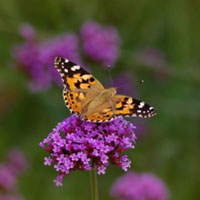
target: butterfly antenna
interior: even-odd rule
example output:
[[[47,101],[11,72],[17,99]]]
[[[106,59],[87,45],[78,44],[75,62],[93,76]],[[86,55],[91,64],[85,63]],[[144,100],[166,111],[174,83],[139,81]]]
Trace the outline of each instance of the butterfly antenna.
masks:
[[[110,82],[111,87],[113,87],[113,81],[111,72],[111,68],[110,65],[107,65],[106,68],[108,70]]]

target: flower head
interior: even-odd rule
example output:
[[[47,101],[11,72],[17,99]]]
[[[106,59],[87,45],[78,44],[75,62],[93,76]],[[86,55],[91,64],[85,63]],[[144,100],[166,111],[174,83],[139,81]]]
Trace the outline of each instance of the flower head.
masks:
[[[28,163],[23,152],[22,152],[18,149],[11,149],[9,152],[7,161],[7,165],[10,170],[14,176],[17,176],[23,173],[28,167]]]
[[[102,62],[105,65],[114,65],[119,55],[119,49],[120,41],[119,36],[116,29],[113,27],[103,27],[99,24],[95,22],[89,21],[85,23],[84,23],[81,29],[81,36],[83,43],[83,48],[85,55],[98,62]]]
[[[28,164],[23,153],[17,149],[13,149],[9,152],[7,160],[3,163],[0,163],[0,199],[3,200],[22,200],[22,198],[19,194],[17,188],[17,180],[20,174],[21,175],[27,167]]]
[[[53,61],[56,56],[66,57],[75,62],[80,64],[80,57],[78,51],[78,39],[76,35],[71,33],[68,33],[46,40],[40,42],[35,39],[34,29],[27,25],[22,27],[20,30],[22,35],[25,40],[26,41],[22,44],[15,46],[13,50],[13,56],[15,61],[20,69],[28,75],[29,79],[29,88],[33,91],[37,91],[49,89],[53,83],[54,84],[61,85],[61,81],[58,73],[53,65]],[[34,39],[30,39],[34,35]]]
[[[163,181],[154,175],[150,173],[148,173],[138,174],[134,172],[128,172],[123,176],[117,179],[111,189],[111,196],[115,197],[116,199],[123,200],[166,200],[169,198],[169,194],[166,186]]]
[[[42,148],[51,154],[47,157],[45,159],[44,165],[53,165],[57,172],[58,170],[58,175],[54,182],[58,186],[62,185],[62,180],[70,171],[75,170],[91,170],[95,164],[97,166],[98,174],[104,174],[110,162],[115,165],[120,166],[125,172],[130,166],[131,162],[126,155],[121,155],[122,152],[130,148],[134,148],[133,142],[135,141],[135,135],[133,131],[134,127],[133,125],[122,118],[118,118],[113,121],[99,124],[97,123],[85,122],[81,120],[76,116],[73,115],[57,125],[49,135],[39,144]]]

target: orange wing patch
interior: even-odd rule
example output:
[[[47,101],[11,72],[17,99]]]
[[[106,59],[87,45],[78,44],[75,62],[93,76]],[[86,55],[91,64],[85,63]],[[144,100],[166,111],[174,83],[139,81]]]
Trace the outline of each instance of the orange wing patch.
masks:
[[[104,110],[100,112],[89,113],[84,116],[83,119],[83,120],[90,121],[98,123],[110,121],[114,119],[115,118],[117,118],[114,115],[112,110],[111,109],[108,109]]]
[[[78,116],[81,112],[81,107],[82,109],[81,102],[85,97],[83,93],[74,92],[66,91],[64,89],[63,94],[66,106],[68,107],[71,112],[77,114]]]
[[[131,97],[120,95],[115,95],[113,98],[113,102],[115,102],[115,109],[114,113],[116,116],[120,116],[131,117],[138,117],[145,118],[154,116],[156,113],[155,109],[144,102],[133,98]]]

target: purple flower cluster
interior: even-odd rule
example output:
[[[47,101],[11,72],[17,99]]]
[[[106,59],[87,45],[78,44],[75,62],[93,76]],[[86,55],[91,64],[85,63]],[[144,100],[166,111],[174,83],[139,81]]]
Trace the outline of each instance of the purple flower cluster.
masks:
[[[120,167],[125,171],[130,167],[131,161],[129,160],[127,155],[121,155],[122,152],[130,148],[134,148],[133,142],[135,141],[134,126],[122,118],[118,118],[112,122],[102,123],[97,123],[85,122],[81,120],[76,116],[72,115],[57,125],[44,141],[41,142],[40,145],[43,149],[50,153],[49,157],[45,157],[44,165],[53,165],[58,172],[58,176],[54,181],[57,186],[61,186],[63,178],[72,170],[91,170],[95,165],[97,168],[98,174],[104,174],[106,169],[110,162]]]
[[[23,153],[17,149],[12,149],[9,153],[7,160],[4,163],[0,163],[0,199],[3,200],[20,200],[23,198],[18,194],[17,187],[17,179],[26,169],[28,165]]]
[[[20,33],[23,38],[25,42],[22,44],[18,45],[13,48],[13,54],[14,60],[17,65],[21,71],[25,72],[29,79],[29,88],[33,91],[37,91],[46,90],[50,88],[54,84],[61,85],[60,77],[58,73],[53,66],[53,59],[57,56],[65,57],[78,64],[82,64],[79,51],[79,39],[77,35],[73,33],[66,33],[62,35],[51,38],[47,40],[41,41],[37,38],[34,28],[31,25],[23,24],[20,28]],[[99,24],[92,22],[87,22],[82,26],[81,31],[81,36],[83,43],[83,47],[84,53],[95,61],[101,62],[106,65],[113,65],[118,57],[119,53],[119,37],[116,29],[112,27],[106,28],[101,27]]]
[[[110,190],[111,196],[119,200],[165,200],[169,199],[169,193],[166,186],[163,181],[154,175],[150,173],[146,173],[138,174],[134,172],[128,172],[123,176],[117,179]]]
[[[50,88],[52,84],[56,83],[57,85],[61,85],[61,81],[58,73],[55,69],[53,65],[53,61],[56,56],[66,57],[75,62],[80,64],[80,57],[78,51],[78,37],[74,34],[67,33],[50,39],[42,42],[38,42],[35,35],[34,30],[31,26],[25,25],[20,29],[21,34],[25,40],[25,43],[14,47],[13,52],[14,59],[20,69],[26,73],[30,79],[29,86],[32,91],[37,91],[44,90]]]
[[[103,27],[99,24],[95,22],[91,21],[89,21],[84,24],[83,25],[81,29],[81,36],[83,43],[83,48],[85,55],[96,61],[103,63],[105,66],[109,65],[113,66],[115,63],[119,55],[119,49],[120,41],[119,36],[117,30],[113,27]]]

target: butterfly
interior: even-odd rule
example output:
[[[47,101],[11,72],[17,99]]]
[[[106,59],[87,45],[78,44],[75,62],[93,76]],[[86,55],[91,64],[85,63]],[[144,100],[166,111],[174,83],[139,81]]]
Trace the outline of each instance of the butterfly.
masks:
[[[81,119],[85,121],[98,122],[105,122],[110,121],[120,116],[127,117],[137,117],[148,118],[154,116],[156,113],[155,109],[144,102],[131,97],[118,94],[115,88],[110,88],[106,89],[93,75],[89,73],[79,65],[72,62],[67,59],[60,57],[56,57],[54,61],[54,65],[57,70],[60,74],[64,86],[63,91],[64,100],[66,105],[72,113],[78,115]]]

